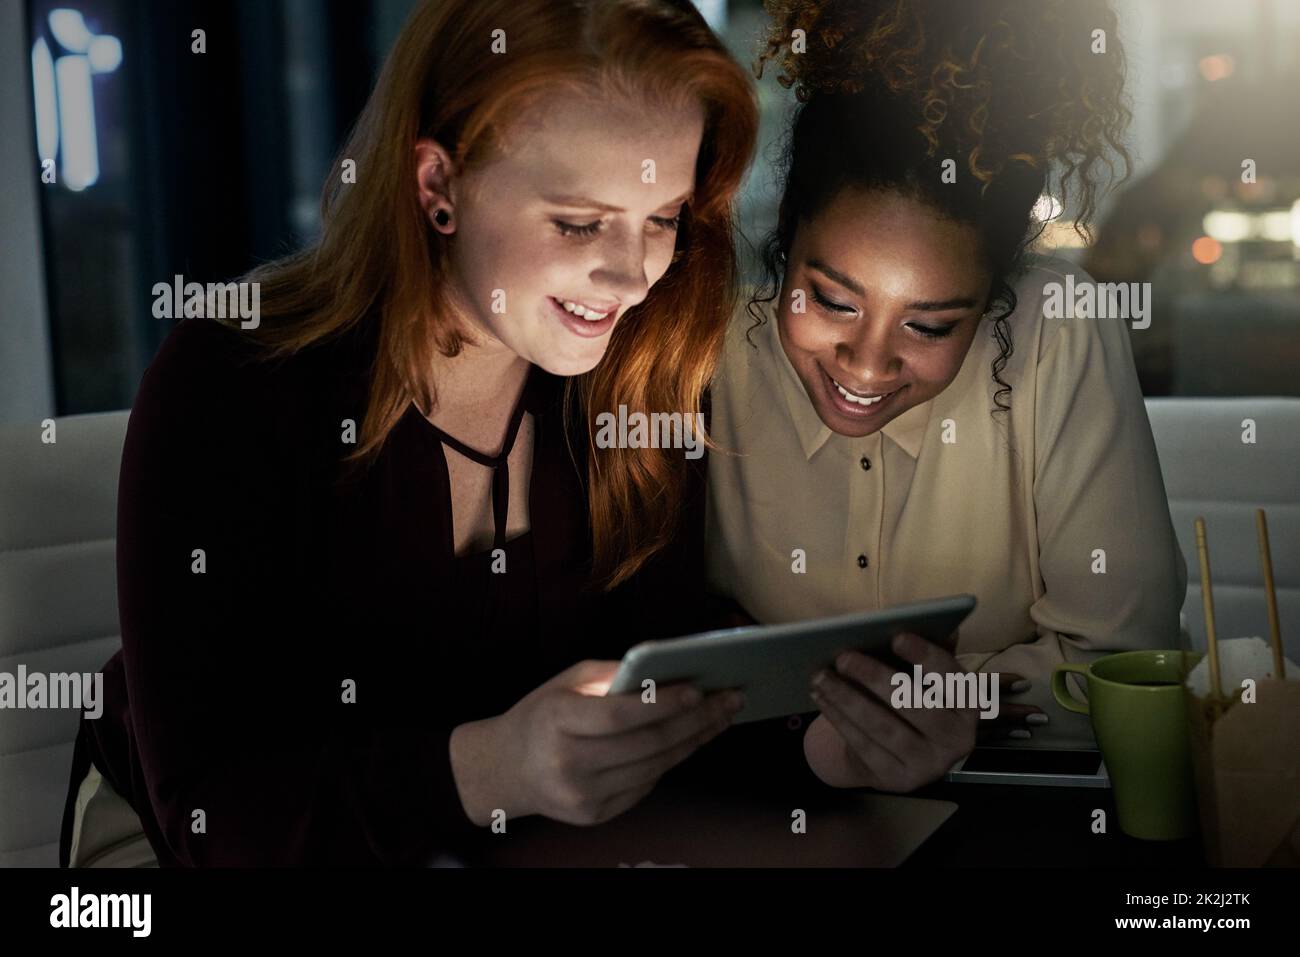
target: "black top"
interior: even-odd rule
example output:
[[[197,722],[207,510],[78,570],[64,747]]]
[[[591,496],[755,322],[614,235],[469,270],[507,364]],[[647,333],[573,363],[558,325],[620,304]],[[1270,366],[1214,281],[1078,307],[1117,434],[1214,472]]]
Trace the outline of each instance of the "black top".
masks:
[[[128,426],[119,484],[117,566],[122,648],[104,667],[104,715],[81,723],[65,812],[61,860],[67,864],[75,793],[91,762],[137,812],[162,866],[422,864],[465,847],[477,829],[465,814],[450,770],[448,735],[460,723],[501,714],[539,685],[584,657],[618,658],[635,641],[689,632],[701,625],[703,472],[697,469],[686,497],[685,535],[614,596],[600,596],[588,585],[591,557],[582,441],[565,441],[561,380],[533,368],[511,425],[526,411],[534,416],[534,455],[529,493],[531,531],[504,542],[508,479],[501,467],[494,482],[496,546],[505,550],[505,574],[494,571],[492,553],[455,557],[444,435],[411,404],[368,471],[350,476],[343,467],[345,420],[361,423],[373,340],[354,333],[273,363],[255,361],[246,338],[207,319],[183,321],[169,336],[143,378]]]

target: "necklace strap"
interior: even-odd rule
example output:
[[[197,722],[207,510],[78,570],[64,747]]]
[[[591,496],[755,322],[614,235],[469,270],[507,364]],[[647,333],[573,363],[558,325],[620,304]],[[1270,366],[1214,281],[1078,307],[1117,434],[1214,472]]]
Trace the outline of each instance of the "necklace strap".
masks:
[[[529,394],[529,381],[534,371],[530,369],[529,375],[512,412],[501,451],[495,455],[489,455],[467,445],[431,423],[429,423],[442,442],[459,454],[480,465],[492,469],[492,494],[494,525],[494,548],[504,547],[509,503],[509,471],[508,460],[514,445],[525,412],[526,400]]]

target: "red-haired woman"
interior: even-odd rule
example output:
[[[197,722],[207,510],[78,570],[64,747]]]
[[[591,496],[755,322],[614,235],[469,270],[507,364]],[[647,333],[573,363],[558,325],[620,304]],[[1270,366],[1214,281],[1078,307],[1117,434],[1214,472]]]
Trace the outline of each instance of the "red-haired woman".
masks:
[[[738,702],[682,687],[660,689],[656,701],[584,693],[610,677],[609,664],[586,660],[598,596],[664,562],[687,487],[685,458],[672,450],[590,451],[593,418],[606,409],[697,411],[732,307],[732,199],[751,155],[757,123],[752,85],[687,0],[439,0],[421,5],[408,21],[324,194],[324,231],[317,246],[252,273],[263,307],[256,329],[190,319],[174,330],[143,379],[130,422],[119,485],[118,577],[123,649],[106,665],[106,715],[81,726],[61,850],[75,864],[260,865],[424,863],[459,847],[466,834],[495,821],[536,813],[579,824],[606,820],[638,802],[663,773],[729,724]]]

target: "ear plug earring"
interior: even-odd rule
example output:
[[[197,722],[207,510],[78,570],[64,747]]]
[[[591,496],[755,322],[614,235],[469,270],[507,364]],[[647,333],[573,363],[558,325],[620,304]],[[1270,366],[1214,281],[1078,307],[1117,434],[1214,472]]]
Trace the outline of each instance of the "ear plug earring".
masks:
[[[439,208],[434,215],[434,220],[437,225],[445,227],[450,223],[451,219],[450,213],[444,208]]]

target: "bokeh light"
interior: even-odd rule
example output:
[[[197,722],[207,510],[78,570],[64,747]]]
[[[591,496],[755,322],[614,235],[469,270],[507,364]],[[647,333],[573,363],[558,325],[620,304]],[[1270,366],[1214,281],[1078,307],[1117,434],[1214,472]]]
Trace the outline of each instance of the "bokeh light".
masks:
[[[1218,241],[1209,236],[1201,236],[1192,243],[1192,254],[1195,261],[1203,265],[1211,265],[1217,262],[1222,254],[1222,246]]]

